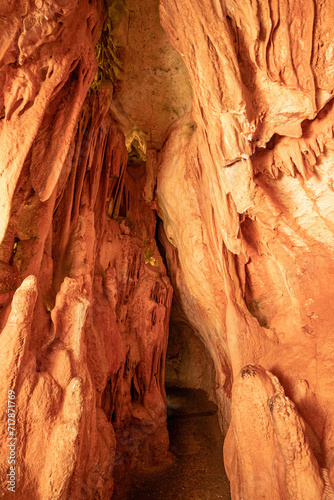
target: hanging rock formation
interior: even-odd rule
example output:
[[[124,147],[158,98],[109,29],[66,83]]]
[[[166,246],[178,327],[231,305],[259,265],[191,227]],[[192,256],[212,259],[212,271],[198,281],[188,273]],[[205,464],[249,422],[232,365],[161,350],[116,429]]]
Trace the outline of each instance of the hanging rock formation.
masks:
[[[97,1],[21,2],[19,6],[1,7],[4,40],[2,46],[2,91],[3,115],[1,125],[1,211],[0,340],[1,375],[0,455],[1,498],[11,498],[12,491],[8,491],[9,445],[14,443],[15,499],[110,498],[113,490],[114,466],[120,475],[141,452],[147,460],[159,461],[168,447],[164,383],[164,370],[172,290],[154,238],[156,221],[154,213],[142,196],[145,180],[145,164],[128,163],[124,137],[110,115],[112,82],[100,82],[88,90],[96,70],[94,47],[101,33],[105,12]]]
[[[334,477],[333,460],[333,380],[330,367],[333,361],[333,225],[333,113],[333,9],[329,2],[259,1],[255,2],[162,0],[160,10],[163,27],[186,64],[194,94],[192,112],[173,125],[159,156],[157,195],[166,234],[163,238],[172,282],[189,320],[207,345],[216,366],[217,395],[225,430],[229,427],[225,448],[225,459],[234,499],[280,498],[284,499],[333,498]]]
[[[159,0],[141,0],[111,1],[93,0],[20,0],[0,3],[0,367],[0,498],[11,498],[7,480],[15,483],[15,498],[36,500],[93,498],[108,499],[126,471],[140,460],[152,465],[166,458],[168,446],[164,376],[173,285],[175,310],[188,332],[195,332],[205,346],[205,356],[210,356],[210,389],[214,384],[223,432],[227,433],[224,457],[233,499],[334,499],[334,386],[333,382],[334,216],[334,10],[329,0],[206,0]],[[156,212],[163,222],[156,231]],[[7,462],[14,452],[14,470]],[[201,373],[197,383],[205,388]]]

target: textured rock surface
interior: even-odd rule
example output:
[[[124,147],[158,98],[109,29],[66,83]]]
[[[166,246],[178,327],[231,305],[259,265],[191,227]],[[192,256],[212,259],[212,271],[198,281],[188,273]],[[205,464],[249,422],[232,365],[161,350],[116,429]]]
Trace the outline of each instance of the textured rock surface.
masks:
[[[214,365],[205,345],[196,334],[182,311],[179,307],[180,302],[174,295],[170,320],[165,379],[166,388],[182,388],[201,389],[205,391],[211,401],[216,401],[216,381]]]
[[[313,453],[309,440],[306,436],[305,424],[299,415],[293,403],[285,396],[284,391],[277,378],[259,366],[249,365],[244,368],[234,382],[232,393],[232,423],[225,444],[225,463],[231,478],[232,498],[299,498],[307,499],[324,498],[325,484],[320,466]],[[238,477],[233,473],[236,466],[238,470]]]
[[[16,476],[15,499],[110,498],[114,485],[114,466],[116,480],[142,450],[146,460],[161,461],[168,447],[164,382],[164,370],[172,290],[154,239],[156,221],[154,213],[142,196],[146,177],[144,164],[127,164],[126,141],[110,115],[111,83],[100,84],[85,97],[96,70],[94,46],[100,35],[104,14],[98,2],[69,2],[20,2],[20,9],[1,6],[1,20],[6,37],[2,45],[2,90],[3,114],[1,125],[1,208],[0,343],[1,372],[0,459],[1,497],[8,498],[13,494],[7,490],[9,463],[7,405],[8,391],[15,391],[15,469]]]
[[[278,498],[283,499],[333,498],[334,478],[333,392],[334,204],[334,142],[333,137],[334,11],[330,1],[264,0],[237,2],[233,0],[160,0],[160,17],[166,36],[158,24],[158,2],[109,1],[107,22],[101,0],[17,1],[0,4],[0,214],[0,351],[1,367],[0,458],[1,494],[5,499],[8,468],[7,390],[16,392],[16,498],[108,498],[121,475],[141,457],[150,462],[163,459],[167,446],[164,371],[172,291],[164,262],[174,289],[176,307],[203,343],[214,367],[214,384],[222,428],[229,431],[224,449],[234,499]],[[157,251],[155,209],[165,225],[158,235],[164,260]],[[97,66],[113,81],[97,76],[90,88]]]
[[[333,9],[329,2],[310,2],[264,1],[238,3],[233,1],[213,2],[162,0],[160,10],[163,27],[187,66],[194,95],[192,112],[173,125],[159,156],[157,195],[165,228],[166,257],[172,281],[188,319],[206,344],[216,367],[217,396],[225,430],[231,422],[225,453],[234,498],[321,498],[323,494],[332,499],[334,482],[332,433],[333,407],[333,379],[330,367],[333,361],[333,206],[333,81],[330,76],[333,66]],[[278,384],[259,367],[249,382],[238,375],[248,363],[259,364],[278,378],[285,390],[276,395]],[[277,463],[277,474],[272,478],[272,463]]]
[[[126,0],[126,10],[123,14],[121,22],[113,32],[114,37],[122,55],[122,68],[117,85],[117,92],[113,99],[112,110],[126,134],[127,144],[136,140],[142,142],[147,149],[160,149],[170,124],[191,109],[191,88],[185,66],[178,52],[173,48],[160,24],[159,15],[159,0]]]

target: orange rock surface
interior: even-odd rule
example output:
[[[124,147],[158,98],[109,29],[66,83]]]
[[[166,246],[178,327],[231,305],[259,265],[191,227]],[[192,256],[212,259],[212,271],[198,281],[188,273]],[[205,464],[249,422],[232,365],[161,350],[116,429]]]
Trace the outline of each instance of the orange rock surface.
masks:
[[[1,22],[6,36],[2,44],[2,87],[3,119],[1,123],[1,175],[0,319],[2,331],[0,337],[1,380],[0,451],[1,498],[11,498],[12,491],[8,491],[9,455],[8,443],[15,442],[15,499],[110,498],[114,485],[114,466],[119,476],[144,447],[146,460],[160,461],[168,447],[164,382],[164,371],[172,290],[154,238],[156,221],[153,210],[144,200],[145,169],[143,165],[128,164],[124,137],[109,113],[112,83],[106,82],[86,95],[96,70],[94,46],[100,35],[105,13],[98,2],[78,2],[71,1],[20,3],[20,9],[1,6]],[[14,392],[14,405],[9,426],[7,404]]]
[[[214,380],[223,433],[227,433],[224,459],[234,499],[334,499],[334,391],[333,387],[334,211],[334,9],[329,0],[221,0],[159,0],[139,1],[65,0],[20,0],[0,3],[0,453],[0,498],[12,498],[7,481],[15,482],[15,498],[36,500],[93,498],[108,499],[126,471],[139,460],[152,464],[165,459],[168,447],[164,377],[173,286],[178,319],[188,326],[183,338],[196,333],[206,347],[197,359],[211,358],[208,383],[198,367],[197,382],[201,387]],[[191,370],[177,367],[181,377],[188,378]],[[98,70],[109,69],[109,77],[95,77]],[[156,212],[164,223],[157,232]],[[14,472],[8,461],[15,449]]]
[[[311,2],[263,1],[238,3],[233,1],[213,2],[162,0],[160,9],[163,26],[187,66],[194,95],[192,112],[173,125],[159,156],[157,195],[166,234],[164,238],[170,277],[188,318],[209,349],[216,368],[217,397],[221,409],[223,429],[229,429],[225,447],[225,460],[232,488],[232,499],[333,498],[334,485],[332,420],[334,398],[331,367],[334,359],[333,322],[333,207],[333,81],[330,76],[333,69],[333,8],[329,2]],[[249,379],[242,376],[248,364],[262,365],[250,371]]]

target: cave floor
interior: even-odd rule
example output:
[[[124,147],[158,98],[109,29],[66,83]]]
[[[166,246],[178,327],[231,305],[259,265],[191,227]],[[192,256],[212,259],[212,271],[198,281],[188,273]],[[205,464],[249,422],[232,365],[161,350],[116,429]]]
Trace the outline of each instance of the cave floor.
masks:
[[[208,400],[204,391],[187,389],[169,389],[167,393],[168,425],[170,440],[170,450],[174,457],[170,465],[155,471],[134,471],[131,475],[131,483],[124,487],[123,491],[116,492],[113,496],[113,500],[170,500],[175,499],[190,500],[198,500],[231,499],[229,485],[223,462],[223,439],[220,432],[216,405]]]

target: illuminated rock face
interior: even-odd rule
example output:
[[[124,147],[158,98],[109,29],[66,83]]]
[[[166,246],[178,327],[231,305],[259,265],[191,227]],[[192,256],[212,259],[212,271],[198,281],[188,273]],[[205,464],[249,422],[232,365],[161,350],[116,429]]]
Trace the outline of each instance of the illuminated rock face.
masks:
[[[164,371],[172,290],[154,238],[156,221],[154,213],[142,197],[145,180],[144,165],[128,164],[124,137],[109,114],[112,85],[105,83],[86,95],[96,70],[94,47],[100,35],[104,17],[101,7],[96,1],[21,2],[1,8],[2,58],[2,81],[1,175],[0,320],[1,324],[0,347],[1,382],[0,451],[1,497],[10,498],[7,481],[11,463],[15,498],[57,499],[110,498],[114,485],[114,466],[119,476],[141,452],[148,461],[161,461],[168,447],[164,383]],[[8,463],[11,451],[14,462]],[[15,444],[12,451],[6,444]]]
[[[230,423],[225,449],[225,458],[234,498],[322,498],[325,485],[327,498],[334,486],[333,449],[333,377],[331,368],[334,359],[333,312],[334,285],[333,238],[334,206],[333,181],[333,66],[333,9],[329,2],[245,1],[204,2],[189,0],[162,0],[160,10],[163,27],[186,64],[194,94],[192,112],[173,125],[159,157],[157,195],[166,234],[167,261],[174,286],[189,320],[207,345],[216,367],[217,395],[226,429]],[[242,367],[255,363],[248,377]]]
[[[160,0],[160,18],[168,38],[180,56],[166,42],[158,27],[157,2],[128,2],[127,13],[115,32],[124,53],[123,81],[114,90],[110,81],[90,86],[97,69],[94,48],[100,37],[105,15],[102,0],[21,1],[0,3],[0,211],[0,409],[0,494],[6,499],[10,469],[8,439],[15,437],[15,490],[17,499],[109,498],[117,480],[139,457],[151,463],[163,459],[168,448],[164,384],[164,371],[172,293],[165,262],[183,320],[200,337],[213,364],[213,384],[224,431],[228,431],[225,447],[225,461],[234,499],[300,499],[332,498],[334,484],[333,385],[334,211],[334,102],[332,98],[334,87],[334,12],[330,1],[246,0],[242,1]],[[150,9],[151,39],[131,17],[133,9],[143,10]],[[156,209],[164,224],[158,235],[166,258],[162,260],[155,241]],[[147,72],[131,102],[131,84],[140,81],[140,68]],[[150,44],[147,58],[137,56],[139,43]],[[190,110],[191,94],[181,58],[187,68],[193,96]],[[166,81],[161,75],[168,72],[168,60],[174,66]],[[198,368],[198,386],[205,387],[202,373]],[[123,2],[110,2],[111,11],[118,6]],[[155,59],[153,46],[157,47],[159,58]]]

